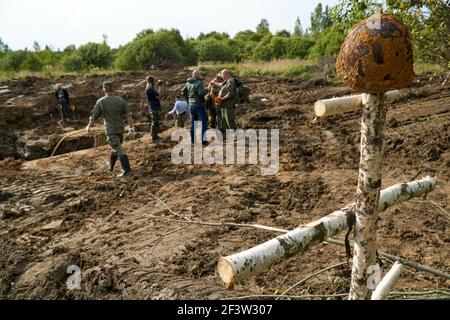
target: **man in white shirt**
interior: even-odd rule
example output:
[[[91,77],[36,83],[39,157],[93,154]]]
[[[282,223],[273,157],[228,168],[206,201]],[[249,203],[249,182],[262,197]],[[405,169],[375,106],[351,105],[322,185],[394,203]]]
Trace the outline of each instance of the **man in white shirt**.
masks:
[[[177,100],[172,111],[171,110],[168,114],[174,116],[175,120],[176,127],[183,128],[184,128],[187,118],[188,120],[189,112],[189,106],[187,102],[183,100],[181,96],[177,96],[176,98]]]

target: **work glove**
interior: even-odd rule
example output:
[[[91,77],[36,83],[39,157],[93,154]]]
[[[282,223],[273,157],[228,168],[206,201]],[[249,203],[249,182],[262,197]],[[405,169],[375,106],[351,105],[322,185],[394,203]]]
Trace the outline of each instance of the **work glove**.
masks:
[[[89,133],[90,133],[90,129],[91,129],[89,124],[86,128],[86,132]]]
[[[131,134],[131,133],[135,133],[136,132],[134,127],[129,127],[128,133]]]

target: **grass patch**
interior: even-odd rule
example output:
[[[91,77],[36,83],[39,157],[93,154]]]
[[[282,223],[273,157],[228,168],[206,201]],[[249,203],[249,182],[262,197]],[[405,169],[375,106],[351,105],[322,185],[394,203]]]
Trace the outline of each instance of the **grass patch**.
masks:
[[[318,62],[314,60],[281,59],[283,60],[275,60],[267,62],[262,62],[248,61],[240,63],[229,64],[211,63],[202,63],[197,66],[201,71],[210,72],[217,72],[223,69],[228,69],[233,73],[240,76],[261,76],[284,77],[310,77],[316,75],[318,71]]]
[[[0,71],[0,82],[2,82],[14,79],[21,79],[31,77],[46,79],[55,79],[59,78],[63,76],[74,76],[81,77],[91,75],[113,75],[118,72],[120,72],[119,70],[109,69],[106,70],[102,69],[92,69],[88,71],[72,72],[63,71],[63,70],[54,69],[52,70],[48,70],[36,72],[27,71],[11,72]]]
[[[414,64],[414,70],[416,74],[428,73],[429,72],[434,73],[440,75],[446,75],[449,71],[449,69],[437,64],[433,64],[419,61]]]

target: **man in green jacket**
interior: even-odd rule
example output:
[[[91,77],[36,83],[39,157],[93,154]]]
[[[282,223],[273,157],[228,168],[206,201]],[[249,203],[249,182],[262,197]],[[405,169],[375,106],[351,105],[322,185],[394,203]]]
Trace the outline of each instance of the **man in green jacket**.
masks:
[[[105,129],[107,137],[107,141],[112,150],[109,162],[108,160],[109,170],[112,172],[117,161],[119,158],[123,171],[119,176],[119,177],[132,175],[128,156],[125,153],[122,147],[125,122],[126,117],[131,131],[133,130],[133,118],[127,101],[121,97],[114,95],[113,86],[111,82],[104,82],[103,85],[104,97],[98,100],[91,114],[86,131],[89,132],[92,125],[101,117],[104,119]]]
[[[191,120],[191,140],[193,145],[195,142],[195,123],[201,120],[202,130],[202,144],[207,146],[207,142],[204,139],[204,135],[208,127],[208,123],[205,105],[205,95],[208,94],[208,90],[204,87],[202,74],[198,70],[194,70],[192,78],[189,78],[186,84],[182,90],[182,95],[188,103],[190,108]]]
[[[227,129],[231,129],[236,130],[237,126],[235,119],[235,110],[236,104],[238,100],[237,92],[236,83],[234,79],[231,75],[230,71],[225,69],[221,73],[224,82],[220,90],[219,95],[216,99],[216,105],[219,107],[220,117],[218,117],[219,122],[218,126],[224,135]]]

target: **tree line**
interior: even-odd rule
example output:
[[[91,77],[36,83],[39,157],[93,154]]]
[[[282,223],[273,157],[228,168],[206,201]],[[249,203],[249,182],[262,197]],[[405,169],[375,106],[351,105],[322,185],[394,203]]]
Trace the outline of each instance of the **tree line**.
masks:
[[[12,51],[0,38],[0,71],[37,71],[59,69],[74,71],[115,68],[121,70],[144,70],[154,65],[166,64],[171,65],[191,65],[201,62],[239,62],[248,60],[263,61],[286,58],[299,59],[318,59],[336,55],[350,28],[358,21],[380,10],[392,13],[401,18],[408,26],[414,42],[416,58],[448,67],[450,58],[449,42],[450,28],[450,9],[446,0],[421,0],[409,1],[387,0],[385,5],[381,6],[374,0],[340,0],[335,7],[323,6],[319,3],[311,14],[309,29],[304,30],[300,18],[296,19],[293,31],[283,30],[272,33],[269,22],[263,18],[254,30],[246,30],[239,32],[233,37],[223,32],[202,33],[196,38],[183,39],[178,29],[161,29],[157,31],[146,29],[137,34],[130,42],[116,49],[110,48],[105,34],[101,43],[88,43],[78,47],[71,45],[62,50],[55,50],[48,46],[42,47],[35,42],[32,49]]]

